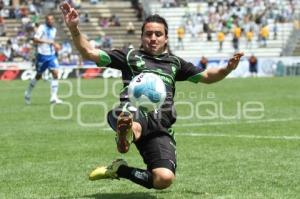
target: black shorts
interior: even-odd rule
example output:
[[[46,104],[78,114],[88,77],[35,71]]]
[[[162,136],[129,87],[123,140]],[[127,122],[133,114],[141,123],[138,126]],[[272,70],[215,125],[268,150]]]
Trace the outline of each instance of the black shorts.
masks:
[[[147,166],[147,169],[150,171],[156,168],[166,168],[170,170],[175,174],[177,164],[176,161],[176,144],[173,138],[170,136],[166,134],[161,134],[151,137],[149,137],[146,139],[141,140],[135,143],[138,150],[139,150],[140,154],[143,158],[144,162]]]
[[[174,139],[174,135],[170,133],[170,129],[166,127],[164,120],[157,119],[154,112],[151,112],[147,114],[139,109],[135,111],[131,111],[133,115],[133,120],[141,124],[142,128],[142,133],[141,137],[138,141],[134,142],[139,152],[143,158],[144,163],[147,165],[147,169],[151,171],[152,169],[159,168],[166,168],[171,170],[175,175],[176,165],[176,143]],[[121,113],[123,105],[121,104],[120,106],[108,112],[107,117],[108,122],[112,129],[116,131],[117,117]]]

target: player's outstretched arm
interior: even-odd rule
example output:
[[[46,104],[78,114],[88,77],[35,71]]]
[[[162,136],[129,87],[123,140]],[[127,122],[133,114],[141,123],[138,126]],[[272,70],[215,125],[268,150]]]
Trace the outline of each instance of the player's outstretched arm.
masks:
[[[203,83],[213,83],[219,81],[223,79],[232,71],[237,67],[241,57],[245,54],[241,52],[238,53],[235,53],[229,60],[227,66],[223,68],[210,68],[202,72],[202,77],[199,81]]]
[[[78,50],[84,59],[86,59],[99,63],[100,59],[99,56],[100,50],[92,47],[88,40],[87,39],[80,31],[78,27],[79,25],[79,15],[78,11],[70,6],[71,5],[66,2],[64,2],[60,4],[60,8],[62,12],[64,19],[65,22],[71,33],[74,45]]]

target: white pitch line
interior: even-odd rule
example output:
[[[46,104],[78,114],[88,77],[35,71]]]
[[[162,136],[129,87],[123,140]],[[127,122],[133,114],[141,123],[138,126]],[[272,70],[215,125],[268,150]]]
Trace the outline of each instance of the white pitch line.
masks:
[[[178,136],[195,137],[218,137],[235,138],[253,139],[265,139],[282,140],[300,140],[300,136],[277,136],[253,135],[240,135],[224,134],[220,134],[210,133],[212,134],[204,133],[179,133],[175,132],[175,137]],[[111,131],[112,133],[112,129],[110,128],[105,128],[101,130],[107,131]]]
[[[216,122],[200,123],[202,122],[197,123],[193,123],[177,124],[174,125],[175,128],[185,127],[202,126],[218,126],[225,125],[242,124],[247,124],[264,123],[281,122],[291,121],[295,121],[300,120],[300,118],[271,118],[273,119],[257,120],[252,120],[240,121],[222,122]],[[101,130],[108,131],[113,130],[110,128],[104,128]]]
[[[201,137],[221,137],[236,138],[257,139],[265,139],[284,140],[300,140],[300,136],[275,136],[255,135],[242,135],[222,134],[214,134],[196,133],[190,132],[192,133],[175,133],[175,136],[180,136]],[[272,118],[274,119],[256,120],[239,121],[225,122],[219,122],[199,123],[195,123],[179,124],[173,126],[177,128],[183,127],[202,126],[217,126],[222,125],[243,124],[248,124],[263,123],[282,122],[291,121],[295,121],[300,120],[300,118],[280,118],[282,119]],[[103,130],[107,131],[111,131],[111,128],[104,128]]]
[[[282,118],[278,119],[274,118],[273,119],[255,120],[238,121],[224,122],[216,122],[200,123],[202,122],[194,123],[177,124],[173,126],[177,128],[184,127],[201,126],[213,126],[224,125],[241,124],[245,124],[262,123],[280,122],[293,121],[300,120],[300,118]]]
[[[300,140],[300,136],[268,136],[250,135],[241,135],[223,134],[212,134],[194,133],[175,133],[175,136],[183,136],[200,137],[223,137],[236,138],[240,138],[257,139],[269,139],[286,140]]]

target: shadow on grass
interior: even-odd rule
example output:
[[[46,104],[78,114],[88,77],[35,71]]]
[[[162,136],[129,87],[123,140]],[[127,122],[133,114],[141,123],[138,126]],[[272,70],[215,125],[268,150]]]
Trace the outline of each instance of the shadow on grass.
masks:
[[[207,195],[209,193],[196,191],[190,190],[186,190],[186,189],[184,190],[178,190],[176,191],[178,195],[179,194],[184,194],[195,195],[200,197],[201,196]],[[157,191],[156,194],[162,194],[160,195],[171,193],[173,192],[169,190],[164,190],[162,191]]]
[[[119,199],[117,198],[124,199],[156,199],[156,197],[152,195],[149,194],[151,193],[139,192],[133,192],[129,193],[100,193],[89,195],[82,196],[85,198],[100,199]]]
[[[157,199],[157,194],[160,195],[171,193],[173,191],[165,190],[164,191],[148,192],[150,193],[144,192],[140,192],[122,193],[100,193],[89,195],[82,196],[85,198],[98,199],[139,199]],[[204,196],[208,194],[204,192],[190,191],[192,190],[186,190],[182,192],[191,195]]]
[[[89,199],[157,199],[158,195],[161,195],[158,197],[161,197],[167,194],[172,193],[172,191],[168,190],[161,191],[160,189],[160,191],[150,192],[149,193],[145,192],[140,192],[120,193],[99,193],[87,195],[79,196],[71,196],[55,198],[50,198],[53,199],[75,199],[80,198],[80,199],[84,198]],[[209,194],[205,192],[201,192],[189,190],[185,190],[183,191],[179,191],[179,195],[180,193],[182,197],[185,197],[181,194],[185,194],[192,195],[200,197],[199,198],[206,195],[210,195]]]
[[[65,196],[50,198],[53,199],[84,199],[82,198],[89,199],[157,199],[158,196],[160,198],[166,196],[167,199],[168,194],[172,193],[172,191],[167,190],[162,191],[160,190],[158,191],[152,192],[146,193],[148,192],[141,192],[121,193],[99,193],[87,195],[79,196]],[[182,190],[184,191],[179,191],[177,194],[181,195],[181,198],[185,198],[188,196],[185,194],[191,195],[195,195],[191,197],[197,196],[197,198],[200,198],[209,195],[209,194],[210,193],[187,190]],[[26,199],[30,199],[28,198],[23,198]]]

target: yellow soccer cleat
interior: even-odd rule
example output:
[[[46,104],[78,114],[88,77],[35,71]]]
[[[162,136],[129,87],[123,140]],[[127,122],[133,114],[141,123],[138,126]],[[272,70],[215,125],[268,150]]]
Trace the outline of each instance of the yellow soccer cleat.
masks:
[[[94,180],[107,179],[119,179],[117,173],[118,170],[121,165],[125,165],[126,166],[128,165],[126,161],[122,159],[118,159],[113,162],[112,163],[112,164],[108,166],[104,166],[98,167],[90,173],[89,178],[89,180],[94,181]]]

